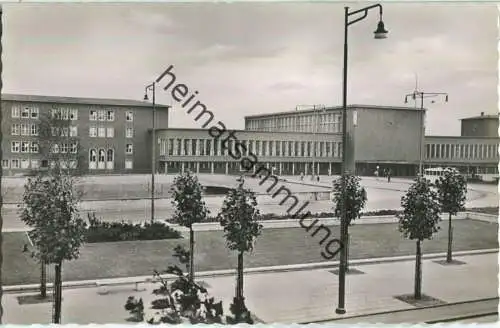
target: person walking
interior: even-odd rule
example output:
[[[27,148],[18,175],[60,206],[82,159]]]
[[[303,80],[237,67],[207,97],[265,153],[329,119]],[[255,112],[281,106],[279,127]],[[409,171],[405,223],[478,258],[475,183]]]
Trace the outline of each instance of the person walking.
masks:
[[[391,179],[391,172],[392,174],[391,169],[387,169],[387,175],[388,183],[390,183]]]

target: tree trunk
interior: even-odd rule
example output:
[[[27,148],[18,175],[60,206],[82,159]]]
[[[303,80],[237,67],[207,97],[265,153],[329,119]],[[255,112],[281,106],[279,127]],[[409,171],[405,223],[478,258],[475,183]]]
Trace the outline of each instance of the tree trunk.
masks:
[[[347,231],[346,236],[346,244],[345,261],[345,268],[347,274],[349,271],[349,259],[350,241],[350,235]]]
[[[236,295],[235,299],[236,311],[235,315],[236,317],[237,323],[241,320],[243,309],[244,311],[244,307],[243,284],[243,252],[239,252],[238,254],[237,267],[237,284]]]
[[[451,222],[452,217],[451,213],[449,213],[448,228],[448,241],[447,258],[447,262],[450,263],[452,262],[452,245],[453,235],[452,220]]]
[[[422,262],[421,245],[421,241],[417,239],[416,246],[416,258],[415,275],[414,296],[415,299],[421,299],[421,294],[422,274],[422,267],[421,269]]]
[[[46,293],[47,290],[46,285],[46,264],[44,261],[40,261],[41,266],[40,279],[40,295],[42,298],[46,298],[47,294]]]
[[[60,324],[61,320],[62,297],[62,262],[60,262],[55,265],[55,271],[54,294],[54,302],[53,323],[56,324]]]
[[[194,232],[192,226],[190,226],[190,246],[189,271],[189,281],[192,282],[194,281]]]

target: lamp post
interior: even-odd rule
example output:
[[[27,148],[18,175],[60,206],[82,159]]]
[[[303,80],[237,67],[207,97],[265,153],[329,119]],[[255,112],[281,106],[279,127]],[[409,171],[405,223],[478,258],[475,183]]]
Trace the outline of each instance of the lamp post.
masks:
[[[152,128],[151,151],[151,157],[152,155],[151,164],[151,222],[152,224],[154,222],[155,214],[155,183],[156,145],[155,146],[156,140],[156,125],[155,127],[156,119],[156,107],[155,96],[156,82],[153,83],[145,87],[145,91],[144,100],[148,102],[148,91],[152,92]]]
[[[446,102],[448,102],[448,93],[431,93],[423,92],[415,90],[414,92],[409,94],[405,95],[405,103],[408,103],[408,98],[410,97],[414,100],[420,97],[420,119],[421,123],[419,135],[419,167],[418,171],[419,177],[423,177],[423,158],[425,139],[425,116],[424,103],[424,99],[437,97],[444,96]]]
[[[346,158],[347,145],[347,76],[348,42],[348,27],[353,24],[362,20],[367,17],[369,10],[379,8],[379,20],[377,28],[374,32],[375,39],[386,39],[388,31],[385,28],[382,18],[383,14],[382,6],[378,3],[355,11],[349,12],[349,7],[345,7],[344,28],[344,43],[343,66],[343,74],[342,123],[342,183],[343,205],[341,208],[341,241],[343,246],[341,250],[341,255],[339,269],[339,285],[338,306],[336,309],[336,314],[345,314],[345,282],[347,258],[347,253],[346,249],[348,230],[348,224],[346,214],[347,195],[346,194],[347,156]],[[349,17],[359,14],[363,14],[362,15],[349,21]]]

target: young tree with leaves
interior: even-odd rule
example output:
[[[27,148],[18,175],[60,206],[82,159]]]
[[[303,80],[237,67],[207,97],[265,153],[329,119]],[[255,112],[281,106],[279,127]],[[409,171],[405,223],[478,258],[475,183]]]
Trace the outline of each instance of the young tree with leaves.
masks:
[[[352,223],[353,221],[361,216],[361,212],[365,206],[367,201],[367,194],[365,188],[361,186],[359,177],[347,174],[333,181],[333,192],[334,212],[336,216],[342,218],[342,212],[344,204],[344,193],[343,189],[345,184],[346,223],[346,249],[344,262],[346,266],[346,270],[348,270],[348,251],[350,242],[349,241],[350,237],[348,232],[348,228]]]
[[[61,313],[62,287],[62,262],[79,258],[79,251],[84,242],[86,229],[86,223],[79,215],[77,206],[78,198],[74,190],[73,179],[65,175],[52,175],[50,176],[29,178],[25,186],[21,216],[22,221],[33,229],[28,233],[35,247],[35,255],[41,262],[55,265],[54,302],[54,312],[53,323],[60,323]]]
[[[416,240],[416,259],[415,274],[414,299],[421,299],[422,261],[421,243],[426,239],[431,239],[433,234],[439,230],[440,213],[441,209],[439,202],[437,193],[432,189],[432,185],[427,179],[417,178],[408,190],[401,200],[401,205],[403,209],[402,213],[398,214],[400,232],[402,232],[404,237],[412,240]]]
[[[173,184],[173,198],[172,203],[175,209],[173,220],[180,225],[189,228],[189,241],[190,245],[189,256],[190,261],[189,266],[189,278],[192,283],[194,280],[194,237],[193,224],[204,221],[209,213],[209,212],[203,199],[203,188],[196,176],[192,175],[190,171],[187,172],[176,177]]]
[[[84,158],[84,152],[80,144],[80,140],[78,136],[78,130],[72,124],[73,121],[70,119],[68,109],[64,108],[54,108],[48,113],[44,113],[40,115],[39,122],[37,126],[38,142],[37,146],[40,160],[41,160],[40,167],[33,169],[35,174],[64,175],[78,176],[82,173]]]
[[[155,296],[159,297],[151,302],[151,309],[155,310],[154,315],[146,321],[150,324],[196,324],[200,323],[209,324],[219,324],[224,323],[222,318],[223,314],[223,306],[221,301],[215,302],[214,298],[210,297],[206,289],[188,278],[178,266],[170,266],[162,273],[155,271],[154,276],[155,281],[159,283],[160,287],[153,290]],[[131,314],[129,321],[138,322],[144,322],[146,315],[142,298],[138,299],[130,295],[125,305],[125,309]],[[179,245],[174,250],[174,257],[178,258],[181,264],[185,265],[187,270],[189,266],[189,252]],[[166,274],[174,275],[176,279],[170,283],[161,275]]]
[[[467,189],[467,183],[465,178],[457,170],[450,168],[446,168],[443,173],[443,174],[435,183],[437,189],[439,201],[441,206],[441,211],[449,214],[448,221],[448,239],[447,260],[448,264],[452,262],[452,243],[453,237],[452,216],[456,215],[461,211],[465,210],[465,206]]]
[[[243,261],[244,253],[252,251],[257,237],[261,234],[262,226],[258,221],[260,213],[257,207],[257,203],[255,193],[250,190],[243,187],[245,180],[241,177],[237,188],[229,191],[224,201],[218,217],[221,225],[224,229],[224,235],[226,239],[227,247],[231,250],[238,252],[236,294],[232,305],[231,310],[235,317],[231,323],[235,324],[240,323],[253,323],[250,313],[244,304],[243,287]]]

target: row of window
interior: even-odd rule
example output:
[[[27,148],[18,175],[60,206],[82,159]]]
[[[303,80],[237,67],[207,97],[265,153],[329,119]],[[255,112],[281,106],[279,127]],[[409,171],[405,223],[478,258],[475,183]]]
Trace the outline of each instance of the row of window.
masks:
[[[27,106],[13,105],[11,109],[11,114],[12,118],[24,118],[39,119],[39,108],[35,106]],[[72,108],[68,108],[64,107],[62,108],[51,108],[51,116],[53,119],[70,120],[78,120],[78,109]],[[115,114],[114,110],[89,110],[89,121],[115,121]],[[133,122],[134,118],[134,115],[132,111],[127,111],[125,114],[125,120],[128,122]]]
[[[91,125],[89,128],[89,137],[114,138],[115,134],[114,131],[114,127],[110,127]],[[133,138],[134,136],[134,130],[131,126],[126,128],[126,132],[125,134],[126,138]]]
[[[11,135],[34,136],[38,136],[39,131],[38,130],[38,125],[36,124],[12,124],[11,129]]]
[[[300,116],[295,115],[287,117],[277,117],[258,119],[250,119],[247,124],[247,129],[255,131],[292,131],[296,132],[339,133],[341,132],[341,114],[333,113],[312,113],[312,114]]]
[[[114,121],[115,117],[115,113],[114,110],[90,110],[89,113],[89,120],[92,121]],[[125,114],[125,118],[127,122],[132,122],[134,118],[133,112],[128,110]]]
[[[102,148],[100,149],[91,148],[93,149],[89,149],[89,170],[103,170],[105,169],[110,170],[114,169],[114,149],[108,149],[106,150]],[[125,159],[125,169],[133,169],[133,161],[130,159]]]
[[[41,161],[41,162],[37,159],[13,159],[9,160],[4,158],[2,161],[2,169],[37,169],[41,167],[47,167],[48,165],[47,161]],[[68,168],[68,167],[73,169],[77,167],[77,161],[61,161],[61,168]],[[51,167],[55,167],[55,162],[51,160]]]
[[[39,151],[39,147],[38,143],[34,142],[22,141],[12,141],[11,144],[11,152],[14,153],[20,153],[18,152],[25,153],[38,153]]]
[[[38,119],[39,117],[39,108],[37,107],[32,107],[26,106],[22,107],[19,105],[13,105],[11,109],[11,114],[12,118],[27,118]]]
[[[494,159],[498,158],[498,145],[476,144],[463,144],[459,145],[451,144],[425,144],[425,154],[427,159]]]
[[[342,149],[342,142],[333,142],[291,141],[272,141],[250,140],[239,140],[238,142],[246,147],[246,151],[241,156],[247,156],[251,153],[257,156],[308,157],[312,156],[321,157],[340,157]],[[241,148],[235,149],[236,144],[231,140],[228,141],[227,145],[223,145],[221,140],[205,139],[178,139],[170,138],[160,140],[160,155],[179,156],[224,156],[229,155],[228,149],[231,149],[232,155],[244,150]]]
[[[51,111],[51,115],[52,119],[63,120],[71,120],[73,121],[78,119],[78,110],[73,108],[52,108]]]

